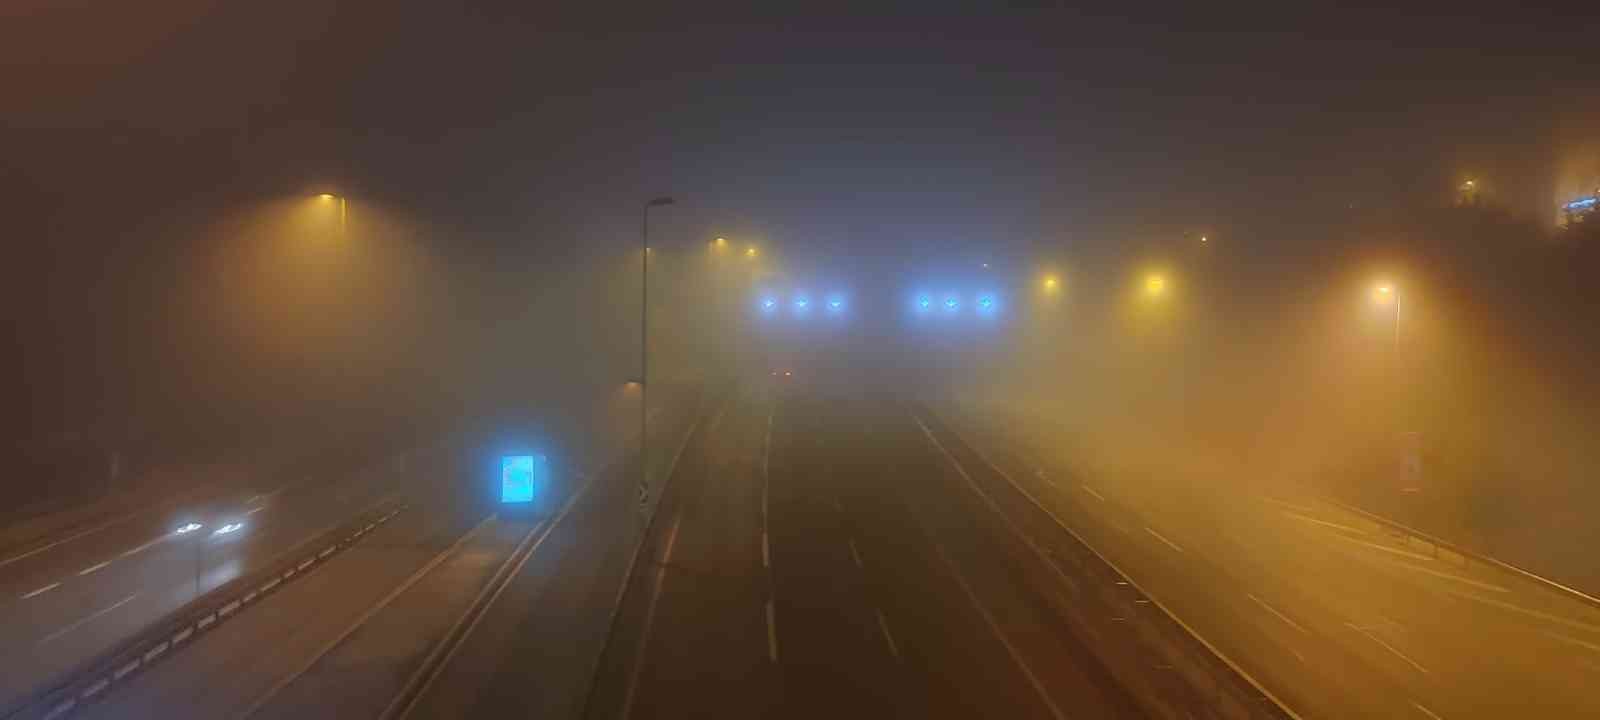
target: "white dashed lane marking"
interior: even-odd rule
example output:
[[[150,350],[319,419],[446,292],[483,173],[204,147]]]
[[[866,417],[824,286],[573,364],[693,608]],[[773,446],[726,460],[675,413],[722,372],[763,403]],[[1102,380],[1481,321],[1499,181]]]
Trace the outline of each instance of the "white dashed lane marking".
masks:
[[[21,595],[21,599],[28,599],[39,595],[54,589],[60,585],[60,582],[55,582]]]

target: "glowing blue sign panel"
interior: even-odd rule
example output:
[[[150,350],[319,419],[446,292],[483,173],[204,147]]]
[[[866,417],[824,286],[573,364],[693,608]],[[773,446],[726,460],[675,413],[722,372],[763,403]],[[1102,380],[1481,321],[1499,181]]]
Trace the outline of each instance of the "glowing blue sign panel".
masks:
[[[1600,201],[1600,198],[1594,197],[1586,197],[1567,203],[1564,207],[1569,210],[1582,210],[1592,208]]]
[[[502,457],[501,503],[528,503],[533,501],[536,488],[543,488],[548,478],[548,463],[545,455],[515,455]]]

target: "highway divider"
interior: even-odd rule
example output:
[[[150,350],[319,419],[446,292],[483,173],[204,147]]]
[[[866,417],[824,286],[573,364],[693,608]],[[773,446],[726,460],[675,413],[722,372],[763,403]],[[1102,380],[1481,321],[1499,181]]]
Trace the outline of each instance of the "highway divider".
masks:
[[[356,545],[406,507],[390,497],[373,504],[347,522],[298,544],[265,568],[234,579],[209,592],[104,653],[90,659],[34,695],[5,710],[1,718],[21,720],[57,720],[103,698],[117,687],[174,653],[291,582],[311,572],[341,552]]]
[[[1046,526],[1063,530],[1066,538],[1022,538],[1068,582],[1078,588],[1071,603],[1061,606],[1064,616],[1093,643],[1107,669],[1127,687],[1153,717],[1178,719],[1300,720],[1299,716],[1223,652],[1205,639],[1088,542],[970,442],[948,426],[924,403],[912,403],[914,418],[927,418],[932,431],[944,435],[955,451],[969,454],[1015,495],[1007,505],[1039,513]]]
[[[1395,533],[1406,539],[1415,538],[1431,544],[1436,557],[1441,548],[1460,557],[1464,565],[1473,562],[1491,566],[1529,580],[1554,592],[1593,607],[1600,608],[1600,599],[1582,591],[1493,557],[1411,527],[1400,522],[1325,495],[1322,499],[1330,504],[1360,516],[1380,527]]]

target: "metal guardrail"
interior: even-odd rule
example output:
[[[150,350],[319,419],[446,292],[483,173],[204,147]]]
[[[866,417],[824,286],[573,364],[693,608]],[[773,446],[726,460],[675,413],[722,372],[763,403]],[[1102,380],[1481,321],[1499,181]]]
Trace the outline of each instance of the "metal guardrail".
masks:
[[[1444,548],[1461,556],[1518,575],[1575,600],[1596,608],[1600,608],[1600,599],[1579,590],[1485,554],[1414,528],[1392,519],[1325,495],[1324,500],[1347,511],[1357,514],[1377,524],[1432,543],[1437,548]]]
[[[1166,698],[1183,701],[1184,707],[1160,708],[1173,717],[1201,717],[1288,720],[1301,720],[1298,715],[1213,644],[1209,642],[1092,545],[965,438],[944,425],[943,429],[999,476],[1023,498],[1075,541],[1079,556],[1073,559],[1080,572],[1108,578],[1114,582],[1098,586],[1094,599],[1107,608],[1117,611],[1117,623],[1130,628],[1135,636],[1131,651],[1146,669],[1170,670],[1173,682],[1164,684]],[[916,403],[928,417],[938,418],[929,406]],[[1196,716],[1194,710],[1208,709],[1205,715]]]
[[[352,546],[406,507],[401,503],[381,501],[348,522],[295,546],[268,567],[228,582],[189,603],[115,647],[83,663],[56,682],[3,712],[6,720],[56,720],[104,697],[109,691],[216,626]]]

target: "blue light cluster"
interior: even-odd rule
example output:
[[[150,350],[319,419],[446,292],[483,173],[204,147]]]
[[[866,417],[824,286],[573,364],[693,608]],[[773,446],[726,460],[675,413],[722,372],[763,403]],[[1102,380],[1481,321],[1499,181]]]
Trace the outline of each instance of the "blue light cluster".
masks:
[[[769,294],[761,296],[758,303],[758,308],[763,315],[775,315],[786,308],[794,315],[802,317],[810,315],[813,311],[819,309],[830,315],[839,315],[844,313],[848,306],[845,296],[839,293],[831,293],[819,302],[806,292],[795,292],[785,299],[775,294]]]
[[[997,312],[1000,306],[1000,299],[996,294],[988,292],[969,294],[951,292],[949,293],[916,293],[912,299],[912,308],[917,315],[959,315],[971,312],[980,315],[989,315]]]
[[[1564,206],[1568,210],[1581,210],[1594,207],[1600,199],[1596,197],[1584,197],[1568,203]]]

